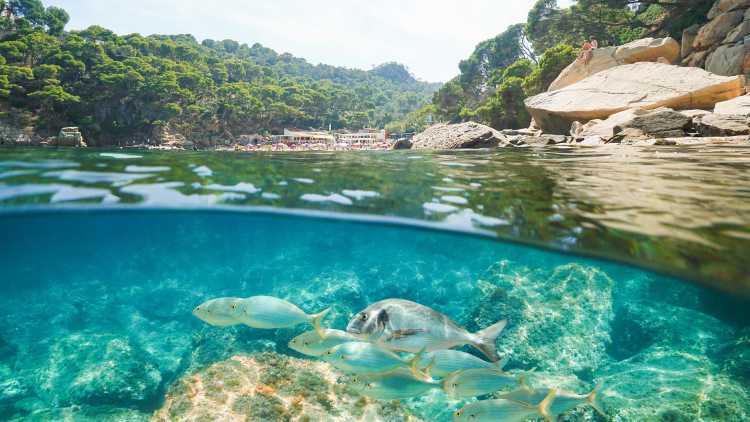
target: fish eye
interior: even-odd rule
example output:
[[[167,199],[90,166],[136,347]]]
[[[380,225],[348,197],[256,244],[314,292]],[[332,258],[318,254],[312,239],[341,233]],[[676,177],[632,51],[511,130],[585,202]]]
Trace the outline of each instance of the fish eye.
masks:
[[[455,414],[456,417],[460,417],[463,413],[463,411],[459,410],[460,411],[456,411]]]
[[[367,314],[363,313],[360,318],[361,318],[362,321],[366,321],[368,318]]]
[[[454,388],[458,388],[458,384],[457,383],[453,383],[452,386]]]
[[[237,305],[236,304],[232,304],[231,307],[233,310],[237,308]]]
[[[310,345],[309,344],[309,342],[305,341],[304,344],[306,346]]]

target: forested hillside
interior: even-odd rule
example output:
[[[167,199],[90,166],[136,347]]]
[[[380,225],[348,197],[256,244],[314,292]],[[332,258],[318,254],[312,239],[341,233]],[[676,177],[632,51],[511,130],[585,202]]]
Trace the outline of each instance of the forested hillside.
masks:
[[[556,0],[538,0],[528,14],[527,22],[511,26],[497,37],[479,43],[470,57],[460,63],[460,74],[442,87],[435,95],[432,103],[409,115],[402,121],[392,124],[393,128],[421,131],[429,121],[425,116],[432,116],[437,120],[456,122],[475,120],[499,129],[528,127],[530,119],[522,100],[546,90],[559,73],[576,58],[579,46],[590,37],[596,38],[600,46],[619,45],[641,38],[671,36],[680,40],[683,28],[706,21],[706,15],[715,0],[576,0],[571,7],[561,8]]]
[[[439,85],[417,81],[402,64],[387,63],[369,71],[313,64],[289,54],[280,54],[259,44],[250,46],[232,40],[199,42],[190,35],[163,36],[119,35],[96,25],[82,31],[64,31],[69,16],[63,9],[45,6],[38,0],[0,0],[0,111],[6,121],[52,133],[64,126],[80,126],[86,137],[99,144],[146,139],[156,129],[167,126],[188,137],[214,137],[230,139],[241,134],[276,131],[286,127],[315,128],[361,128],[367,126],[381,126],[398,119],[428,103]]]

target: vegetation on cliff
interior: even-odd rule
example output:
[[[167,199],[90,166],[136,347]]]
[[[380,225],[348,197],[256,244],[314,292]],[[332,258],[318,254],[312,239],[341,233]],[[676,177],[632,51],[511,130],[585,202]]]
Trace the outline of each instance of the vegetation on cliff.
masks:
[[[241,134],[279,130],[285,127],[361,128],[367,126],[382,126],[426,104],[439,85],[417,81],[402,64],[387,63],[368,71],[313,64],[289,54],[280,54],[259,44],[250,46],[230,40],[198,42],[192,35],[118,35],[102,27],[93,26],[81,31],[64,31],[70,16],[61,8],[43,6],[40,0],[0,0],[0,109],[5,117],[20,125],[33,125],[39,130],[53,133],[63,126],[80,126],[86,138],[102,144],[125,140],[146,140],[154,130],[167,125],[187,136],[230,139]]]
[[[460,63],[460,75],[448,82],[434,95],[433,104],[415,112],[399,124],[419,131],[426,123],[414,118],[426,112],[434,113],[435,119],[452,122],[476,120],[498,129],[527,127],[531,120],[523,104],[524,99],[544,91],[563,69],[575,59],[578,46],[591,37],[597,38],[600,46],[617,45],[648,36],[672,36],[679,39],[683,29],[693,24],[704,22],[714,0],[576,0],[571,7],[561,8],[556,0],[538,0],[529,12],[526,24],[513,25],[496,37],[480,43],[470,57]]]

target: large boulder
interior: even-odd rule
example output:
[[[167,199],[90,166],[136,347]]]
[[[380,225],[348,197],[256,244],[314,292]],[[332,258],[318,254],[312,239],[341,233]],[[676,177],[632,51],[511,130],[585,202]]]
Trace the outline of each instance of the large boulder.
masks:
[[[697,24],[695,24],[683,30],[681,44],[681,57],[684,58],[688,57],[693,50],[693,43],[701,27]]]
[[[459,124],[439,124],[431,126],[423,132],[415,136],[412,140],[412,149],[458,149],[475,148],[494,147],[508,142],[507,137],[498,131],[488,126],[473,122],[468,122]]]
[[[721,102],[716,104],[714,109],[714,113],[718,114],[737,115],[750,116],[750,95],[744,95],[730,100]]]
[[[729,11],[740,9],[750,8],[750,0],[718,0],[711,9],[708,14],[708,19],[713,19],[720,15]]]
[[[693,43],[693,48],[697,50],[702,50],[722,42],[725,38],[744,18],[744,10],[735,10],[718,16],[702,27],[696,37]]]
[[[690,128],[692,124],[692,119],[684,114],[668,109],[659,109],[661,110],[648,111],[638,114],[628,121],[619,124],[615,126],[613,132],[617,134],[627,129],[633,129],[647,136],[657,138],[682,137],[686,135],[686,130]]]
[[[577,60],[562,71],[558,77],[549,87],[549,91],[557,90],[573,84],[589,76],[610,68],[620,65],[646,61],[656,61],[662,57],[671,63],[677,61],[680,57],[680,45],[673,38],[648,38],[640,39],[618,47],[605,47],[594,50],[591,60],[586,64]]]
[[[745,45],[741,44],[735,45],[723,45],[719,47],[712,53],[707,58],[705,66],[706,70],[712,73],[719,75],[730,76],[743,74],[743,64],[745,56]]]
[[[574,121],[586,122],[595,119],[605,119],[618,112],[633,108],[652,109],[663,107],[678,109],[711,108],[718,102],[734,98],[744,94],[744,77],[728,77],[715,75],[698,68],[688,68],[658,63],[641,62],[608,69],[560,90],[543,93],[527,99],[525,103],[527,108],[544,132],[561,134],[568,133]]]
[[[750,134],[750,126],[748,126],[748,117],[740,115],[718,114],[708,114],[695,119],[696,126],[700,134],[707,137],[714,136],[733,136],[746,135]]]

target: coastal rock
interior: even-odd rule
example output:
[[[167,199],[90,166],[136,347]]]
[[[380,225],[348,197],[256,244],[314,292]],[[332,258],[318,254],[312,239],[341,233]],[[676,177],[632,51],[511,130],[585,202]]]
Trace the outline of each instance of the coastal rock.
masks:
[[[41,370],[39,375],[40,383],[38,387],[40,396],[47,397],[49,402],[61,405],[86,404],[92,405],[113,404],[147,407],[156,403],[162,382],[162,377],[157,366],[146,352],[142,350],[126,338],[107,334],[76,333],[62,338],[51,347],[47,363]]]
[[[729,33],[726,37],[723,42],[725,44],[733,44],[738,42],[742,42],[747,35],[750,35],[750,21],[746,20],[739,25],[731,31]]]
[[[236,356],[181,379],[171,387],[163,405],[153,416],[153,422],[211,420],[286,421],[398,421],[415,422],[419,420],[398,404],[377,402],[364,398],[337,381],[341,375],[325,362],[295,359],[272,353],[265,353],[248,356]]]
[[[750,0],[718,0],[710,10],[708,14],[708,18],[712,20],[718,16],[729,11],[740,9],[750,8]]]
[[[703,51],[695,51],[693,52],[683,60],[681,64],[688,67],[702,67],[705,63],[706,59],[711,51],[709,50],[705,50]]]
[[[586,64],[576,61],[563,70],[550,86],[549,91],[557,90],[573,84],[593,74],[624,64],[649,61],[656,61],[662,57],[671,63],[677,61],[680,57],[680,45],[672,38],[648,38],[640,39],[618,47],[605,47],[594,50],[591,60]]]
[[[599,269],[576,264],[562,265],[551,271],[523,269],[511,270],[512,265],[506,261],[493,265],[478,283],[484,297],[470,314],[471,329],[486,326],[505,317],[511,322],[498,341],[499,354],[510,357],[510,366],[565,374],[579,373],[583,378],[608,361],[606,349],[610,341],[610,322],[613,316],[612,307],[613,280]]]
[[[57,137],[52,138],[49,140],[49,144],[54,146],[75,147],[86,147],[86,144],[80,131],[78,127],[63,127],[60,131]]]
[[[614,126],[613,131],[615,135],[626,129],[634,129],[642,133],[647,136],[658,138],[677,137],[685,136],[687,128],[688,130],[692,123],[692,119],[685,115],[670,109],[660,109],[652,111],[644,110],[640,113],[635,114],[632,118],[627,121],[618,124]]]
[[[412,141],[408,139],[404,138],[398,140],[392,145],[391,149],[396,150],[412,149]]]
[[[412,141],[412,149],[456,149],[477,148],[494,147],[499,145],[508,143],[507,137],[498,131],[490,127],[474,122],[456,124],[439,124],[431,126],[423,132],[415,136]]]
[[[733,30],[744,18],[744,10],[736,10],[719,15],[701,28],[698,33],[693,43],[693,48],[697,50],[702,50],[722,42],[729,32]]]
[[[734,98],[744,93],[744,78],[713,75],[701,69],[675,66],[657,63],[642,62],[617,67],[603,71],[558,91],[548,92],[529,98],[525,102],[527,108],[545,133],[568,133],[573,121],[585,122],[595,119],[604,119],[621,111],[634,108],[652,109],[663,107],[678,109],[706,108],[713,107],[715,103]]]
[[[712,359],[719,364],[722,370],[730,376],[736,379],[748,388],[750,388],[750,329],[746,328],[730,341],[726,342],[713,353],[711,355]]]
[[[615,128],[619,126],[623,126],[638,116],[650,113],[652,111],[640,109],[629,109],[612,115],[605,120],[595,119],[583,124],[579,122],[574,122],[571,130],[574,137],[581,139],[594,136],[598,136],[607,141],[616,134]],[[666,108],[661,108],[653,111],[664,110],[670,110]]]
[[[698,33],[700,26],[695,24],[683,30],[681,44],[681,57],[684,58],[688,57],[693,51],[693,43]]]
[[[0,145],[29,145],[38,144],[38,138],[34,132],[34,128],[29,127],[25,128],[22,128],[0,121]]]
[[[731,136],[746,135],[750,134],[750,126],[748,126],[748,117],[740,115],[720,114],[709,114],[696,118],[695,123],[699,133],[703,136],[709,137],[712,136]]]
[[[731,100],[726,101],[715,104],[714,113],[718,114],[737,115],[750,116],[750,95],[744,95]]]
[[[743,73],[743,65],[745,54],[745,47],[742,43],[735,45],[723,45],[719,47],[712,53],[707,58],[705,66],[706,70],[714,74],[728,76],[739,75]]]

